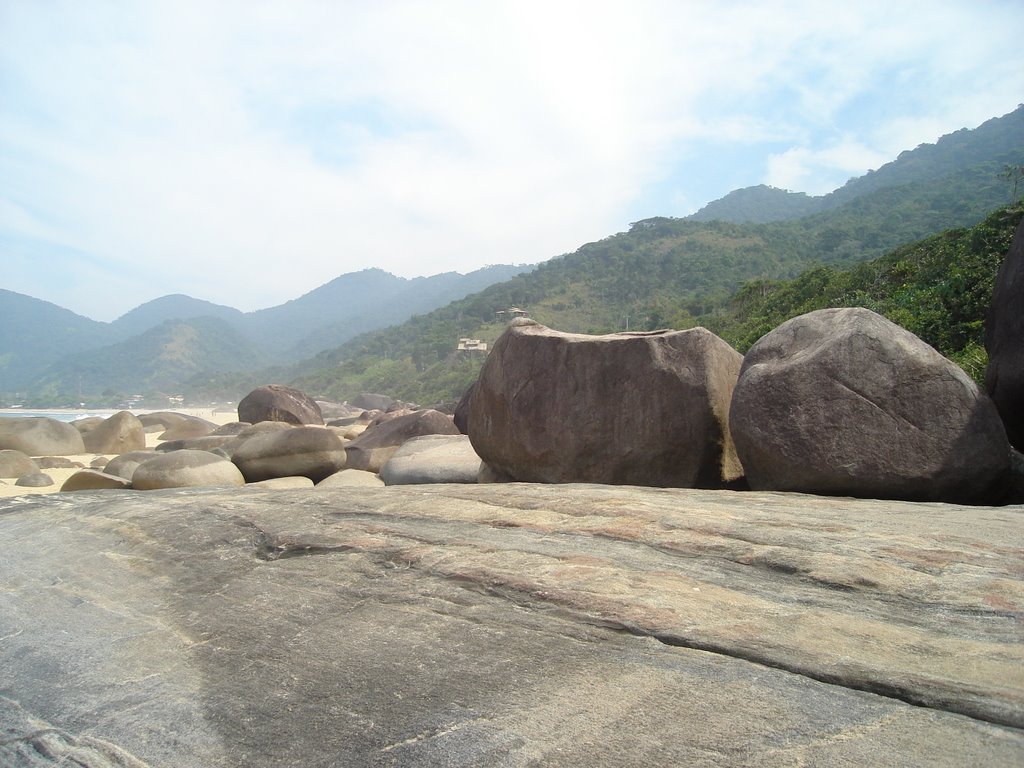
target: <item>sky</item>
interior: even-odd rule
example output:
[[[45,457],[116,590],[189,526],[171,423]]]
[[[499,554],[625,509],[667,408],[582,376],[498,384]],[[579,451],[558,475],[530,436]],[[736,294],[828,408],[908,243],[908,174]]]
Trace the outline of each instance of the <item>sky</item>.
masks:
[[[293,299],[344,273],[375,267],[406,277],[475,269],[498,263],[535,264],[628,228],[631,222],[654,216],[685,216],[734,189],[760,184],[821,195],[923,143],[1012,111],[1024,100],[1024,4],[1017,0],[779,1],[673,0],[322,0],[71,0],[0,0],[0,285],[106,322],[160,295],[180,293],[249,311]]]

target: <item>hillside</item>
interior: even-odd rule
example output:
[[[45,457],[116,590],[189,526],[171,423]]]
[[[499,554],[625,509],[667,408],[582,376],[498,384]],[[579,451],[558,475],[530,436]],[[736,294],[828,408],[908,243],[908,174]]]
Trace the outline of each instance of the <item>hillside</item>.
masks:
[[[30,387],[51,361],[85,350],[98,348],[115,341],[116,336],[107,324],[98,322],[74,313],[57,305],[0,288],[0,392],[16,392]]]
[[[790,229],[719,222],[705,224],[657,220],[543,265],[535,271],[392,329],[370,333],[285,373],[294,385],[329,399],[345,399],[361,391],[382,391],[407,400],[430,403],[456,400],[475,377],[483,357],[454,351],[454,339],[467,335],[492,343],[505,327],[495,310],[510,306],[526,306],[535,320],[563,331],[598,333],[629,329],[708,327],[742,351],[766,331],[794,315],[826,306],[866,306],[890,317],[958,361],[975,377],[983,373],[982,324],[995,273],[1007,250],[1022,209],[1000,209],[972,227],[951,230],[859,264],[840,259],[810,267],[788,280],[758,277],[789,254],[789,264],[809,263],[808,248]],[[735,281],[735,291],[722,292],[728,281]]]
[[[935,144],[925,143],[912,150],[903,151],[895,160],[852,180],[827,195],[817,197],[761,185],[733,191],[722,198],[708,204],[687,219],[694,221],[766,222],[790,220],[837,208],[858,198],[884,189],[943,180],[944,185],[949,177],[968,168],[973,169],[975,177],[994,178],[1005,165],[1020,164],[1024,137],[1024,105],[1020,105],[1016,110],[1001,117],[992,119],[972,130],[962,129],[939,138]],[[992,205],[1010,201],[1004,198]]]
[[[171,395],[180,393],[181,383],[187,378],[215,371],[242,371],[269,361],[223,319],[205,317],[188,320],[168,320],[136,337],[99,349],[67,357],[49,367],[37,381],[35,399],[45,402],[61,402],[70,392],[101,393],[107,405],[114,405],[132,394],[161,392]]]
[[[202,399],[236,398],[267,381],[291,382],[321,397],[341,400],[365,390],[385,391],[402,399],[429,402],[457,399],[477,372],[480,356],[456,351],[459,338],[470,337],[492,343],[504,327],[501,310],[522,306],[539,322],[566,331],[601,333],[627,329],[682,328],[726,317],[731,296],[747,282],[780,283],[818,264],[840,269],[883,256],[898,247],[952,228],[972,226],[1009,199],[1012,189],[999,173],[1007,164],[1024,166],[1024,107],[971,131],[961,131],[900,155],[896,160],[821,199],[764,187],[734,192],[704,210],[746,209],[743,222],[659,217],[636,222],[627,230],[587,245],[499,283],[521,267],[491,267],[467,276],[443,275],[407,281],[376,269],[345,275],[281,306],[245,315],[233,330],[256,349],[247,367],[183,367],[175,389]],[[813,200],[824,209],[798,218],[778,219],[808,208]],[[769,202],[777,208],[766,222],[763,209]],[[125,389],[125,384],[109,379],[104,388]],[[275,368],[257,368],[259,355]]]

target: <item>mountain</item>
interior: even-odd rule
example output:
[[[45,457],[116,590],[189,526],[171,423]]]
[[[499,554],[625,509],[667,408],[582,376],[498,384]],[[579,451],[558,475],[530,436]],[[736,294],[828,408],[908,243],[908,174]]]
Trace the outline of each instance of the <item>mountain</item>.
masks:
[[[85,393],[105,393],[117,400],[136,393],[159,392],[178,394],[182,381],[188,378],[213,372],[239,371],[268,364],[268,358],[228,323],[220,318],[202,317],[188,320],[167,320],[130,339],[84,353],[67,356],[48,367],[36,382],[37,391],[59,398],[59,393],[73,392],[76,388]]]
[[[158,298],[140,305],[113,321],[110,325],[120,338],[124,339],[144,332],[168,320],[181,320],[199,317],[212,317],[224,320],[234,327],[240,328],[245,315],[237,309],[194,298],[183,294],[174,294]]]
[[[108,324],[95,321],[48,302],[0,288],[0,392],[15,392],[28,388],[50,362],[80,351],[98,348],[110,343],[116,339]]]
[[[298,298],[278,306],[250,313],[179,294],[164,296],[136,307],[111,323],[96,322],[44,301],[9,291],[0,291],[0,391],[16,395],[19,391],[48,392],[59,402],[82,393],[123,392],[151,389],[177,391],[189,380],[204,381],[209,375],[293,361],[339,345],[358,334],[401,322],[419,312],[426,312],[524,271],[522,266],[498,265],[463,274],[453,272],[407,280],[375,268],[342,275]],[[185,357],[176,369],[168,349],[181,349]]]
[[[1024,105],[1019,105],[1017,109],[1001,117],[991,119],[974,129],[962,129],[939,138],[935,144],[925,143],[912,150],[901,152],[896,159],[859,177],[848,180],[844,186],[826,195],[817,197],[761,185],[732,191],[722,198],[711,202],[687,218],[693,221],[728,221],[736,223],[781,221],[794,219],[837,208],[858,198],[883,189],[913,184],[924,184],[949,177],[970,168],[976,176],[984,175],[992,183],[1004,165],[1020,164],[1024,155]]]
[[[793,192],[764,185],[759,185],[732,191],[723,197],[708,204],[695,213],[685,218],[692,221],[711,221],[718,220],[739,223],[761,223],[799,218],[822,210],[822,198],[809,196],[801,192]]]
[[[471,276],[443,275],[409,281],[376,269],[345,275],[284,305],[243,316],[237,329],[243,340],[258,346],[245,369],[182,367],[176,390],[221,398],[242,396],[256,383],[292,383],[321,398],[344,399],[362,391],[383,391],[405,400],[435,402],[457,398],[476,374],[480,357],[456,351],[460,336],[492,342],[505,327],[500,310],[524,306],[537,321],[564,331],[602,333],[626,329],[681,328],[726,317],[729,300],[746,282],[787,280],[816,265],[845,268],[883,255],[900,246],[951,228],[973,225],[1007,201],[1012,190],[998,174],[1007,164],[1024,166],[1024,107],[971,131],[961,131],[919,148],[819,199],[765,187],[738,191],[705,208],[720,212],[712,219],[658,217],[635,222],[629,229],[585,246],[501,282],[501,270],[521,271],[514,267],[489,268]],[[494,283],[474,293],[467,289],[469,278]],[[260,351],[275,369],[254,369]],[[724,220],[730,208],[741,221]],[[377,330],[356,335],[374,322]],[[192,311],[193,304],[184,301],[182,311]],[[61,386],[70,384],[65,371]],[[157,306],[164,312],[172,301]]]

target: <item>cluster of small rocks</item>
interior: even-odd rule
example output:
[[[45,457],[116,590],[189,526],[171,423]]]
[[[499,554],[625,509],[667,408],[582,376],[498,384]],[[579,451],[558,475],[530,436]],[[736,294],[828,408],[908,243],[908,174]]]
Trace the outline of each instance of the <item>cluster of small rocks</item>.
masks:
[[[105,419],[89,418],[67,424],[48,418],[3,419],[0,428],[0,477],[17,478],[18,485],[49,485],[54,482],[42,471],[42,465],[56,466],[62,459],[47,456],[36,461],[30,456],[79,454],[87,451],[115,455],[109,462],[102,456],[90,467],[82,467],[65,481],[60,491],[115,489],[153,490],[167,488],[256,485],[289,488],[323,486],[404,484],[414,482],[476,482],[480,463],[466,436],[460,434],[451,416],[431,409],[422,409],[372,394],[360,399],[378,407],[366,409],[350,404],[330,404],[333,417],[325,425],[319,404],[298,390],[276,384],[258,388],[240,403],[239,410],[255,422],[234,422],[220,426],[204,419],[170,411],[136,415],[124,411]],[[160,442],[154,450],[146,448],[146,433],[158,431]]]

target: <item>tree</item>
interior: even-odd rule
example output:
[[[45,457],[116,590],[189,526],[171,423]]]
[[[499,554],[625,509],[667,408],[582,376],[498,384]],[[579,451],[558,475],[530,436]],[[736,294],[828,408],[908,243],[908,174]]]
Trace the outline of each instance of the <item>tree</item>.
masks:
[[[1017,203],[1018,187],[1021,181],[1024,180],[1024,165],[1020,164],[1005,164],[1002,171],[998,174],[999,178],[1003,179],[1012,184],[1011,200],[1011,204]]]

